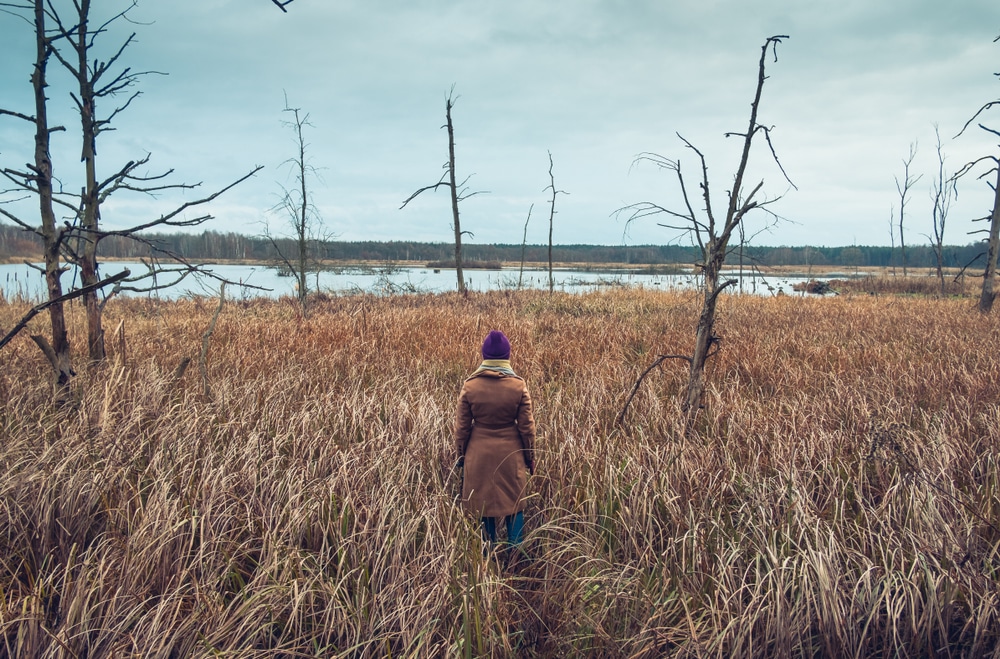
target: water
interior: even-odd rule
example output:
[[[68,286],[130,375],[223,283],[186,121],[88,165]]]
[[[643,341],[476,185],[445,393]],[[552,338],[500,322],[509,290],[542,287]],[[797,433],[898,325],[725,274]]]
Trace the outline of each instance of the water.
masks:
[[[425,267],[350,268],[309,274],[310,289],[333,294],[368,293],[382,294],[455,291],[456,275],[452,269],[433,270]],[[554,273],[555,288],[560,291],[581,292],[614,287],[642,287],[659,290],[690,289],[698,283],[690,274],[645,274],[611,270],[596,272],[558,268]],[[279,276],[273,268],[257,265],[217,265],[209,267],[214,274],[227,280],[227,297],[248,299],[258,297],[276,298],[295,295],[295,278]],[[44,278],[41,273],[24,264],[0,264],[0,291],[7,300],[22,299],[36,303],[45,300]],[[124,290],[123,295],[147,295],[168,299],[196,296],[214,296],[218,294],[220,281],[204,276],[191,276],[169,289],[148,293]],[[467,288],[478,291],[517,289],[519,276],[517,269],[499,270],[467,269],[465,273]],[[742,289],[747,293],[769,295],[781,292],[791,295],[793,284],[808,278],[787,276],[763,278],[747,274]],[[523,288],[548,289],[548,272],[542,269],[525,269],[522,283]],[[134,276],[148,271],[141,263],[107,262],[101,265],[102,276],[112,276],[127,267]],[[80,282],[72,270],[62,276],[64,291]],[[160,282],[169,281],[168,277],[160,276]],[[144,287],[146,283],[125,286]],[[739,286],[728,289],[738,292]]]

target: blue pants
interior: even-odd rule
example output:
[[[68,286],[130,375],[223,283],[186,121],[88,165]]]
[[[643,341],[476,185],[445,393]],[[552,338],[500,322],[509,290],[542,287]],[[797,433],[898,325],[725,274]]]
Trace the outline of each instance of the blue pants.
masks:
[[[515,514],[503,518],[506,526],[508,544],[513,545],[520,544],[523,538],[523,529],[524,523],[523,516],[523,512],[520,511]],[[497,542],[497,531],[496,527],[498,518],[494,517],[483,517],[482,520],[484,535],[492,542]]]

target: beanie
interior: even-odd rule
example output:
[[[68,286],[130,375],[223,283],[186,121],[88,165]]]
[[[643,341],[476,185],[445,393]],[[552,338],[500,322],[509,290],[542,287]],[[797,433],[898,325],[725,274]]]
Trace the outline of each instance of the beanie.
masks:
[[[500,330],[491,330],[483,342],[481,351],[483,359],[490,359],[505,360],[510,358],[510,343],[506,336]]]

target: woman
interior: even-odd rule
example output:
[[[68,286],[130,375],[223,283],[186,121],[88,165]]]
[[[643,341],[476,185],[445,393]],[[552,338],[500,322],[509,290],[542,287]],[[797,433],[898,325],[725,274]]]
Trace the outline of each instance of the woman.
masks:
[[[522,540],[524,499],[528,474],[534,474],[534,451],[535,429],[530,396],[523,380],[510,368],[510,342],[501,331],[491,330],[484,340],[481,351],[483,361],[479,368],[465,380],[459,397],[454,437],[460,460],[464,465],[462,500],[466,510],[482,519],[485,536],[494,543],[497,539],[496,527],[498,518],[503,517],[506,525],[508,544],[518,544]]]

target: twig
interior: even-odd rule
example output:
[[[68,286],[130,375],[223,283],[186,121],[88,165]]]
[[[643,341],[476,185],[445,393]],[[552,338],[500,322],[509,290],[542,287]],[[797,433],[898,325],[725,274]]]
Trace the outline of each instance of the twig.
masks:
[[[54,299],[49,300],[32,308],[10,332],[0,340],[0,348],[2,348],[14,338],[28,323],[35,316],[51,306],[55,304],[67,301],[121,280],[129,276],[131,271],[126,269],[121,272],[108,278],[72,291]]]
[[[625,416],[630,405],[642,382],[652,370],[659,366],[664,361],[668,359],[679,359],[687,361],[690,365],[693,359],[689,356],[681,355],[659,355],[649,367],[645,369],[634,384],[625,402],[623,407],[616,420],[617,425],[623,425]]]

